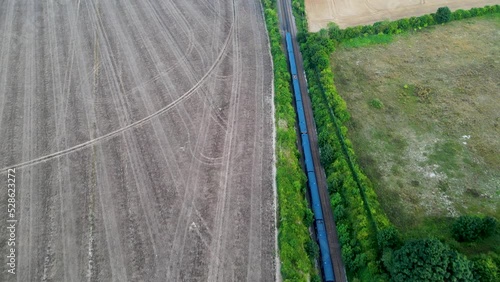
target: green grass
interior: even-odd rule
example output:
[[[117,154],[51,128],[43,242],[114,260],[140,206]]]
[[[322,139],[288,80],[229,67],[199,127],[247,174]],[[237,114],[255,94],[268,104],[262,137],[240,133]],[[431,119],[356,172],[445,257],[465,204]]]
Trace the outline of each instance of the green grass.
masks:
[[[341,46],[345,48],[356,48],[379,44],[387,44],[393,41],[394,36],[392,35],[384,34],[381,34],[377,35],[369,35],[352,39],[350,39],[341,43]]]
[[[383,107],[383,103],[377,98],[372,99],[370,102],[369,102],[371,106],[375,108],[376,109],[382,109]]]
[[[436,164],[439,166],[438,171],[443,172],[450,176],[454,176],[454,175],[459,169],[459,156],[463,156],[463,146],[456,141],[448,140],[443,142],[434,144],[430,150],[428,150],[432,152],[428,156],[427,164]]]
[[[352,142],[361,166],[375,186],[380,203],[390,219],[406,237],[438,237],[466,254],[474,254],[490,251],[499,252],[500,238],[498,234],[482,241],[467,245],[455,242],[451,237],[450,227],[453,217],[463,214],[476,214],[489,215],[500,219],[500,116],[498,112],[500,86],[497,81],[500,76],[500,35],[498,31],[500,24],[500,13],[476,18],[468,19],[430,28],[423,32],[389,36],[368,36],[350,40],[339,45],[332,58],[336,86],[341,96],[345,99],[352,118],[348,124],[349,131],[348,136]]]

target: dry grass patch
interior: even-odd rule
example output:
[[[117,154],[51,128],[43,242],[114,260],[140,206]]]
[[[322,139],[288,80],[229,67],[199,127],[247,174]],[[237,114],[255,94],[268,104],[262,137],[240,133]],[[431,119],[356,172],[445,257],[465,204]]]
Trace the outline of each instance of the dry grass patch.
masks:
[[[349,136],[353,143],[361,165],[375,184],[381,203],[392,221],[406,234],[422,234],[448,237],[448,229],[442,230],[449,222],[450,218],[463,214],[485,214],[500,217],[500,21],[498,15],[455,22],[435,27],[422,32],[395,36],[393,43],[360,48],[340,47],[333,55],[336,86],[346,101],[352,115]]]

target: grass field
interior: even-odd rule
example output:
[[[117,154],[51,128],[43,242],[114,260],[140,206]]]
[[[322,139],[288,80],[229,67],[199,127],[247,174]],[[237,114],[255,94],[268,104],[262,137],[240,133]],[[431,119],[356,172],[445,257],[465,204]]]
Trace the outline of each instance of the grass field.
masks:
[[[352,118],[349,124],[349,136],[352,141],[361,165],[375,185],[382,206],[393,223],[407,236],[433,236],[444,239],[468,254],[492,250],[499,252],[500,236],[468,245],[452,242],[449,226],[455,216],[466,214],[482,214],[500,218],[500,59],[500,17],[495,15],[455,22],[426,29],[417,33],[356,39],[342,44],[333,55],[333,60],[336,86],[346,101]]]

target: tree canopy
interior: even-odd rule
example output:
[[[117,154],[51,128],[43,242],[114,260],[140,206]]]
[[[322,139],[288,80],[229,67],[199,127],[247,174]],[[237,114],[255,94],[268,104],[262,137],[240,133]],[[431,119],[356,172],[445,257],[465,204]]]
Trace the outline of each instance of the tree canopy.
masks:
[[[451,20],[451,16],[452,14],[449,8],[447,7],[439,7],[436,14],[436,22],[439,24],[448,22]]]
[[[417,240],[410,240],[402,247],[394,253],[390,270],[393,281],[398,282],[449,281],[460,282],[473,281],[473,277],[471,269],[472,265],[467,258],[448,247],[436,239],[421,239]]]

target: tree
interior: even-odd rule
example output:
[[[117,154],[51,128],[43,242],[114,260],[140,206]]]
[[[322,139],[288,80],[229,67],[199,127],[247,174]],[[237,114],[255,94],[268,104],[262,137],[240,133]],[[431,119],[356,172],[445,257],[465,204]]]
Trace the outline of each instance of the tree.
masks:
[[[339,26],[332,22],[331,22],[327,24],[327,27],[330,38],[338,41],[342,39],[341,36],[341,30],[339,27]]]
[[[449,8],[447,7],[439,7],[436,14],[436,22],[439,24],[445,23],[450,21],[451,19],[451,12]]]
[[[452,234],[453,238],[460,242],[471,242],[475,241],[480,238],[481,233],[483,225],[482,218],[475,216],[470,216],[464,215],[466,216],[461,216],[455,220],[452,226]]]
[[[474,277],[481,282],[494,282],[500,280],[498,274],[500,270],[493,259],[494,254],[487,255],[482,253],[479,257],[472,259],[473,263],[473,269]]]
[[[334,160],[334,151],[331,145],[329,144],[325,144],[324,146],[320,147],[320,161],[323,166],[324,167],[325,167],[331,164]]]
[[[387,248],[396,249],[400,247],[402,242],[398,231],[394,226],[389,226],[379,231],[377,235],[377,239],[379,247],[379,249],[383,251],[383,250]]]
[[[449,263],[447,267],[447,277],[446,281],[474,281],[473,271],[472,273],[473,264],[464,256],[455,251],[448,251],[449,257]]]
[[[420,239],[418,240],[410,240],[401,248],[394,253],[390,267],[390,271],[393,281],[397,282],[438,281],[462,281],[464,282],[472,280],[471,263],[465,257],[450,249],[446,245],[435,239]]]

